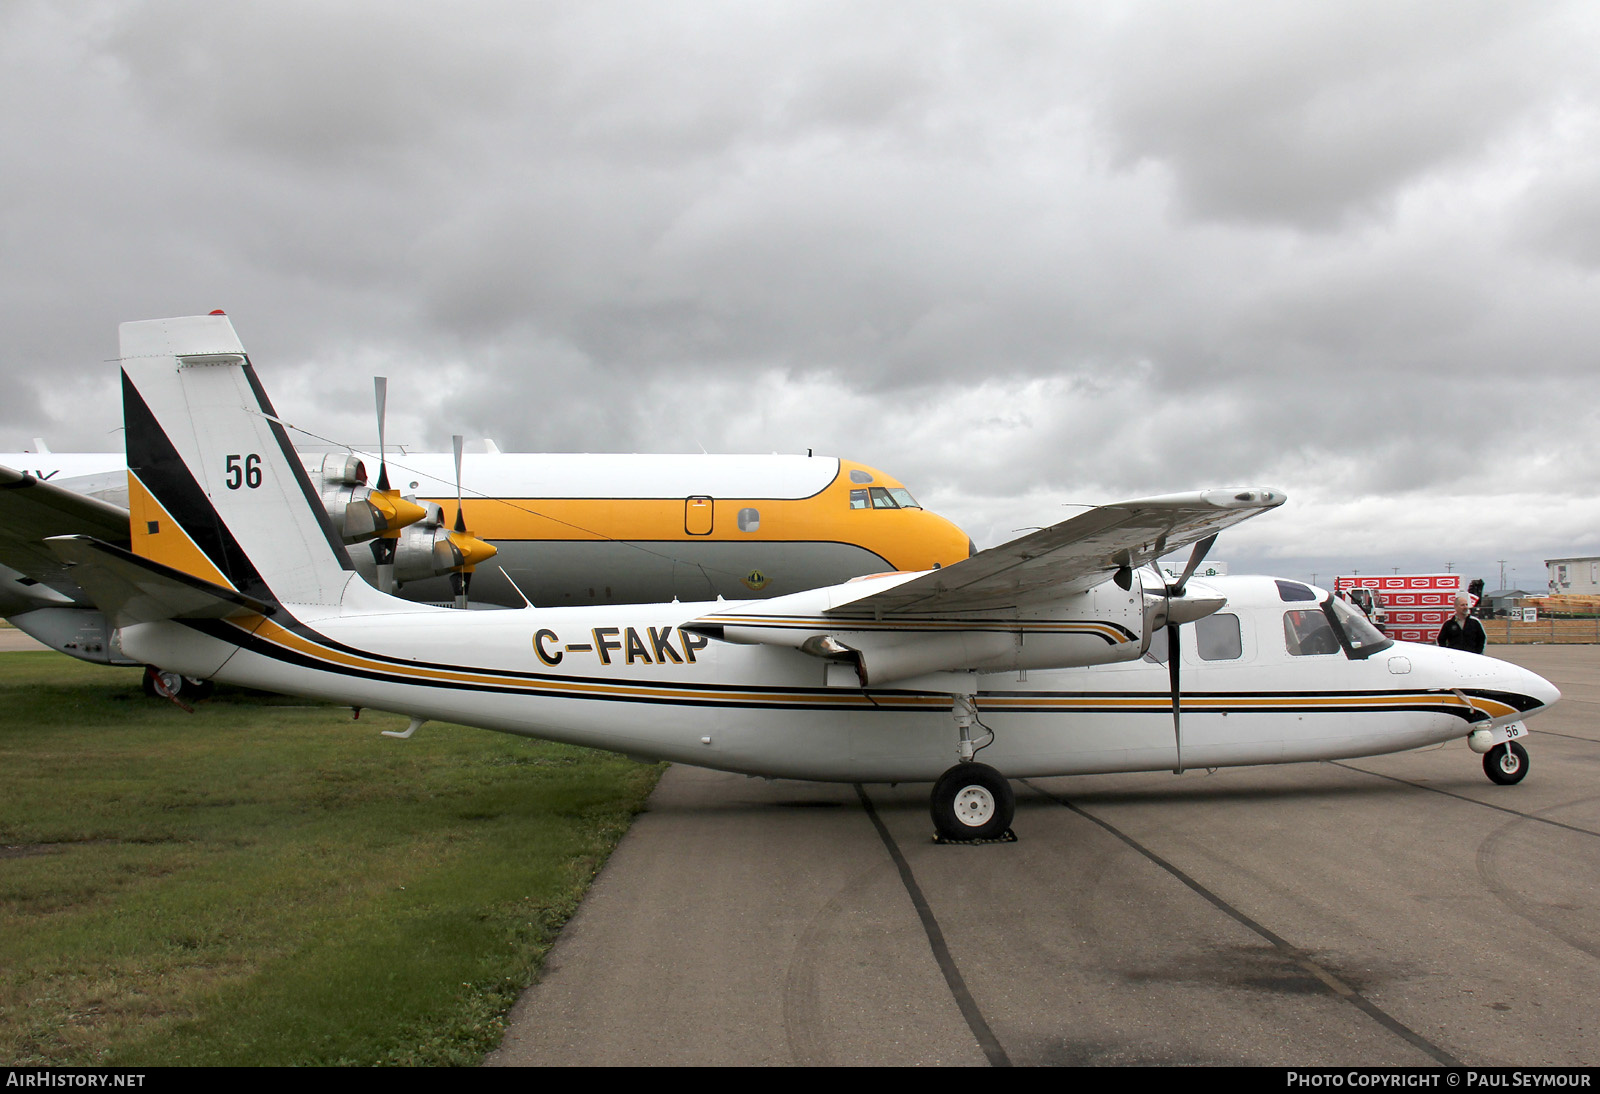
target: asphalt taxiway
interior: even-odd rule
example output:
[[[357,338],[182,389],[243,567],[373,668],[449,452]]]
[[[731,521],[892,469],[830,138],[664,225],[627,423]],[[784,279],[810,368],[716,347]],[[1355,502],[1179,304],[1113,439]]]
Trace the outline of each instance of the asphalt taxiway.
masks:
[[[1465,744],[1355,761],[1191,772],[1017,781],[1016,843],[956,847],[932,844],[925,785],[858,787],[757,779],[672,767],[552,951],[542,981],[524,994],[493,1064],[930,1064],[1593,1065],[1600,1060],[1600,1017],[1593,996],[1600,960],[1600,646],[1529,646],[1488,651],[1539,671],[1563,689],[1563,703],[1530,723],[1531,774],[1517,787],[1493,786]]]

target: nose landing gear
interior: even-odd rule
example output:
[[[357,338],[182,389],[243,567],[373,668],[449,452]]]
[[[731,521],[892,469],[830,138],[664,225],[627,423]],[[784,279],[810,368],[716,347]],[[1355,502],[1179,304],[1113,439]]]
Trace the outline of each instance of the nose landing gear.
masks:
[[[1522,745],[1514,741],[1507,741],[1484,754],[1483,761],[1484,770],[1490,780],[1501,785],[1512,785],[1518,783],[1526,776],[1529,766],[1528,753]]]

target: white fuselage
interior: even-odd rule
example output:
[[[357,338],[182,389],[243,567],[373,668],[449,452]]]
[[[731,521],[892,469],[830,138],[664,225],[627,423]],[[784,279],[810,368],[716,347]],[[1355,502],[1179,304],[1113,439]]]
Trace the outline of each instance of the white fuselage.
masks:
[[[733,604],[715,603],[484,612],[307,610],[296,628],[280,617],[260,623],[252,636],[236,624],[151,623],[124,629],[122,646],[134,656],[189,675],[712,768],[762,775],[838,781],[932,781],[959,759],[950,688],[843,687],[827,662],[794,649],[707,640],[678,628]],[[1399,751],[1467,736],[1470,716],[1477,726],[1515,722],[1559,698],[1555,688],[1531,672],[1495,659],[1401,643],[1358,661],[1341,652],[1294,656],[1286,646],[1284,616],[1316,605],[1283,603],[1268,578],[1223,578],[1210,582],[1229,597],[1221,613],[1238,618],[1238,649],[1199,649],[1190,624],[1182,628],[1182,765],[1204,767],[1343,758]],[[980,725],[995,735],[978,757],[1012,777],[1171,769],[1178,763],[1167,666],[1140,659],[1114,665],[971,675]]]

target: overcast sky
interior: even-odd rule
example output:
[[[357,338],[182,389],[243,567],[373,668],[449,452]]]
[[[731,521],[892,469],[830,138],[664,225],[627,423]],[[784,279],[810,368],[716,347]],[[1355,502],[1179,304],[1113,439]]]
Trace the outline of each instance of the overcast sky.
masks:
[[[371,375],[390,376],[390,438],[441,451],[457,431],[514,449],[573,451],[805,451],[843,455],[883,468],[988,546],[1092,503],[1216,485],[1276,485],[1290,504],[1225,536],[1215,553],[1233,568],[1299,575],[1445,568],[1542,587],[1544,557],[1600,553],[1600,421],[1600,4],[1577,2],[944,3],[902,2],[261,3],[0,1],[0,448],[117,449],[116,324],[226,308],[283,416],[322,435],[371,444]]]

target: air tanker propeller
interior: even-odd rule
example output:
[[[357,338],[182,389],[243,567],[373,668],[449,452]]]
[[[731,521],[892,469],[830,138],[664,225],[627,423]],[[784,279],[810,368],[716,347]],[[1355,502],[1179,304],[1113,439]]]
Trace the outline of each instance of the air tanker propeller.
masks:
[[[395,589],[394,569],[396,546],[402,529],[423,519],[428,514],[424,508],[401,497],[398,490],[391,489],[387,475],[385,445],[386,377],[375,377],[374,382],[379,441],[380,469],[376,484],[362,499],[350,502],[346,510],[344,532],[347,542],[358,542],[371,538],[373,556],[377,567],[376,588],[391,594]]]
[[[457,508],[453,532],[436,541],[434,549],[436,567],[449,570],[456,609],[465,609],[469,607],[468,593],[474,568],[498,554],[495,547],[471,535],[467,530],[463,516],[462,485],[463,436],[453,435]]]

